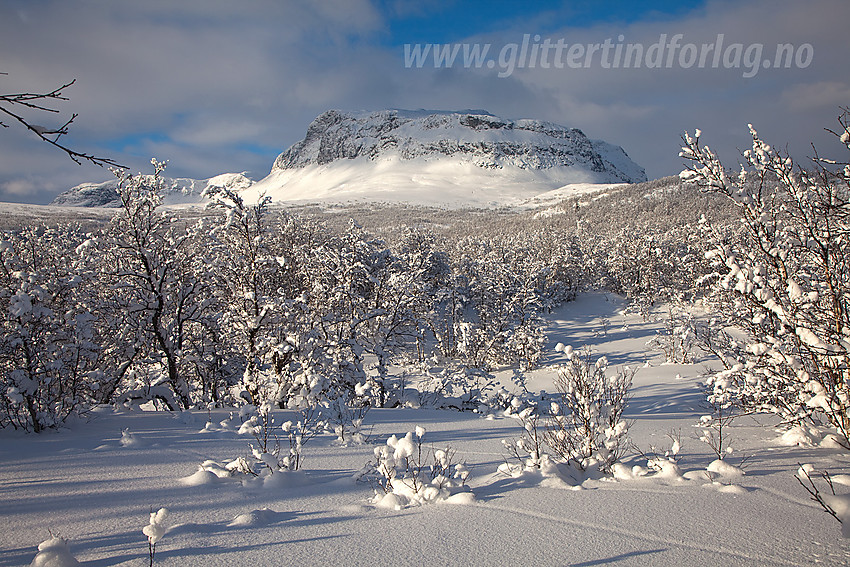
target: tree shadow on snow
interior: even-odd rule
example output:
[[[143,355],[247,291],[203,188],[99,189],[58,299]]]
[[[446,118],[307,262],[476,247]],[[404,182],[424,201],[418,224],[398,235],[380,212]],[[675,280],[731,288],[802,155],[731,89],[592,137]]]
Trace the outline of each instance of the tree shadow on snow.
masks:
[[[580,562],[570,564],[570,567],[588,567],[600,565],[607,565],[616,562],[644,555],[664,552],[668,549],[652,549],[654,550],[636,551],[599,559]]]

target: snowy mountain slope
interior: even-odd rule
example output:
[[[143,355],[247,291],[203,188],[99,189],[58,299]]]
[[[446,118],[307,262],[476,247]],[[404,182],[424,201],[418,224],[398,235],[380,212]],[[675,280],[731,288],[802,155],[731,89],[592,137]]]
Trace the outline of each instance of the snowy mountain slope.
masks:
[[[241,191],[251,186],[254,182],[242,173],[224,173],[208,179],[198,180],[187,178],[163,178],[166,189],[163,201],[165,205],[195,204],[205,202],[200,196],[204,189],[211,186],[226,187]],[[113,208],[119,206],[116,189],[118,180],[111,180],[106,182],[96,183],[84,183],[76,186],[58,195],[50,204],[57,206],[88,207],[108,207]]]
[[[331,110],[317,117],[308,128],[305,138],[277,157],[269,175],[250,189],[245,195],[267,194],[276,201],[331,200],[360,200],[401,201],[422,204],[511,205],[572,184],[604,184],[646,181],[645,171],[632,161],[620,147],[601,141],[590,140],[580,130],[534,120],[506,120],[482,111],[416,111],[388,110],[369,113]]]

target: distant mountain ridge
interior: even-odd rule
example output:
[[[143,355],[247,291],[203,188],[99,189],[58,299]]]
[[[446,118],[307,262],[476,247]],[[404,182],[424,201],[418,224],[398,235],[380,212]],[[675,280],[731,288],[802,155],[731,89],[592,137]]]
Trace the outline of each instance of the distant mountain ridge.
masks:
[[[199,180],[188,178],[162,178],[166,190],[163,196],[163,202],[167,205],[194,204],[202,202],[201,194],[206,187],[213,186],[226,187],[241,191],[251,186],[253,181],[241,173],[226,173],[207,179]],[[58,206],[91,207],[99,207],[114,208],[120,206],[116,189],[118,183],[117,178],[109,181],[98,183],[82,183],[58,195],[50,204]]]

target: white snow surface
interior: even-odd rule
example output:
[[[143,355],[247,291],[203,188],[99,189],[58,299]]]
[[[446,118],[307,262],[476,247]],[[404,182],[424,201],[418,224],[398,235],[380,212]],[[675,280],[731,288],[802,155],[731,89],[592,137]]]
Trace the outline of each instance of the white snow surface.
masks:
[[[588,294],[550,314],[546,363],[564,361],[564,349],[554,350],[557,343],[578,348],[588,344],[610,361],[611,369],[625,365],[638,368],[626,417],[633,422],[629,435],[644,452],[664,446],[671,431],[682,431],[676,465],[648,469],[646,458],[628,455],[616,478],[569,479],[553,462],[535,474],[499,474],[506,457],[501,440],[517,438],[521,426],[511,417],[421,409],[375,409],[367,414],[363,430],[370,430],[373,444],[340,446],[331,433],[317,437],[304,447],[305,469],[274,483],[243,483],[213,474],[215,464],[249,452],[248,440],[232,429],[205,427],[209,417],[214,425],[229,418],[226,410],[175,415],[151,412],[119,412],[105,407],[59,431],[36,435],[0,430],[0,566],[28,565],[34,560],[40,543],[59,535],[80,564],[95,566],[148,565],[147,537],[142,530],[152,513],[164,507],[170,512],[161,538],[157,543],[155,565],[163,567],[234,565],[421,565],[436,561],[443,565],[762,565],[766,566],[845,565],[850,561],[850,548],[837,522],[814,504],[792,476],[802,462],[837,474],[850,468],[848,452],[821,446],[782,446],[767,417],[745,418],[728,429],[735,452],[724,459],[736,467],[746,455],[745,473],[712,480],[705,470],[716,456],[696,438],[698,417],[706,412],[699,387],[707,358],[690,365],[663,364],[662,355],[643,346],[662,324],[622,313],[623,301],[612,295]],[[469,469],[471,494],[452,505],[436,503],[400,510],[390,501],[373,506],[374,488],[352,479],[391,434],[400,437],[423,426],[426,445],[452,448]],[[528,388],[553,391],[551,368],[532,371]],[[125,430],[145,443],[123,444]],[[610,319],[607,333],[601,332],[600,317]],[[511,371],[497,374],[509,387]],[[281,410],[277,423],[294,418]],[[837,494],[847,493],[843,484],[836,483]],[[202,463],[209,474],[198,477]]]
[[[437,160],[421,158],[406,160],[394,157],[374,161],[362,156],[351,160],[339,160],[323,165],[311,164],[297,169],[277,169],[244,192],[243,197],[250,202],[256,202],[260,195],[267,195],[275,202],[377,202],[400,203],[442,207],[483,207],[518,206],[555,201],[579,194],[607,189],[618,184],[595,182],[593,176],[582,170],[559,169],[531,170],[508,166],[498,169],[484,169],[472,163],[448,158]]]

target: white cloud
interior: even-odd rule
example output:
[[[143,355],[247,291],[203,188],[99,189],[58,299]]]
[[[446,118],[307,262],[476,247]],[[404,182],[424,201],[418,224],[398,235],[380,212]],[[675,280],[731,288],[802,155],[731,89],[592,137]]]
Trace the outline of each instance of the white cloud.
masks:
[[[13,196],[22,196],[34,193],[39,188],[31,180],[23,179],[14,179],[0,184],[0,191]]]
[[[780,100],[789,110],[796,111],[826,110],[834,114],[839,106],[850,106],[850,85],[844,82],[834,81],[818,81],[820,82],[795,84],[787,87],[782,91]]]

